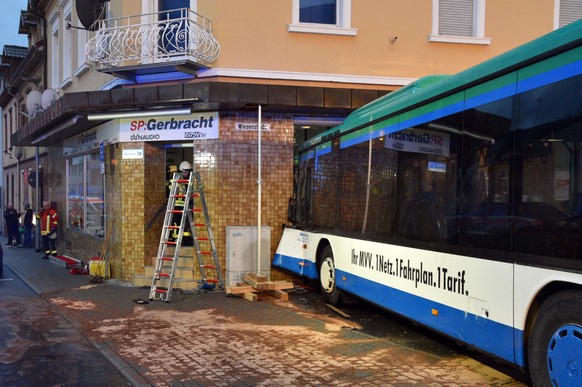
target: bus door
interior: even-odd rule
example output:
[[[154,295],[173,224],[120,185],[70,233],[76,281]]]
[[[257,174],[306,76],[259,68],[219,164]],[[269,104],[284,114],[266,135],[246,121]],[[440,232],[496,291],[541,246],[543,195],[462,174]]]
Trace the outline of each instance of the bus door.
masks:
[[[397,192],[398,202],[404,204],[400,209],[398,219],[399,225],[398,230],[399,236],[404,238],[425,241],[431,241],[442,240],[446,237],[445,222],[442,205],[439,194],[441,183],[438,175],[431,171],[430,166],[434,162],[429,155],[416,153],[399,152]]]

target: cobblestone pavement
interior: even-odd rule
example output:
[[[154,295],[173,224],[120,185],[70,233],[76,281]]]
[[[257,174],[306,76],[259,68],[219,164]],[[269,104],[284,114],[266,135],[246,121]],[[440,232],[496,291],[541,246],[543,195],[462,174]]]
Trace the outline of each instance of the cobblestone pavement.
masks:
[[[411,385],[434,386],[524,386],[521,382],[474,359],[451,350],[438,353],[413,348],[395,340],[363,334],[355,322],[338,316],[330,316],[308,310],[297,303],[292,290],[289,302],[262,295],[258,302],[251,302],[238,297],[227,296],[223,291],[181,293],[175,292],[170,303],[155,301],[139,305],[136,300],[147,300],[149,289],[137,288],[112,280],[99,284],[90,284],[86,276],[71,275],[67,271],[34,257],[13,257],[13,250],[4,255],[11,266],[30,282],[32,287],[84,336],[104,353],[135,385],[180,386],[403,386]]]
[[[0,284],[0,358],[0,385],[13,387],[30,386],[131,386],[128,380],[74,327],[64,318],[46,301],[30,290],[30,288],[13,276],[9,269],[4,269],[4,275]]]
[[[146,383],[158,386],[195,385],[252,386],[313,386],[317,385],[350,386],[435,385],[474,386],[481,385],[518,386],[522,384],[499,372],[465,356],[436,356],[358,332],[349,320],[303,311],[291,302],[282,302],[269,297],[254,303],[235,297],[228,297],[222,292],[198,292],[175,296],[170,304],[155,302],[144,305],[135,304],[127,314],[127,303],[137,298],[147,297],[147,290],[122,288],[114,285],[105,284],[85,287],[61,295],[49,296],[49,301],[72,319],[82,322],[82,330],[92,341],[102,341],[140,373]],[[123,304],[121,310],[112,303],[103,304],[92,301],[94,292]]]

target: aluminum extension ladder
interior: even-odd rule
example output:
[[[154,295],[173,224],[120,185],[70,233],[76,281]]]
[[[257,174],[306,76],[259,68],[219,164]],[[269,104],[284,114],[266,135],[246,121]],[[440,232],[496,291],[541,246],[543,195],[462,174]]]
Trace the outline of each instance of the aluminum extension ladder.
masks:
[[[201,179],[199,172],[191,172],[188,179],[183,179],[181,173],[177,172],[173,176],[160,240],[150,292],[149,299],[170,302],[175,274],[182,244],[186,222],[190,224],[192,238],[201,277],[198,281],[200,289],[209,290],[217,286],[223,289],[224,283],[212,232]],[[173,225],[172,222],[175,214],[181,214],[180,225]],[[203,214],[203,220],[195,219],[195,214]],[[169,254],[169,249],[172,245],[174,249],[173,254]],[[177,239],[170,238],[178,230]],[[202,245],[208,248],[202,251]]]

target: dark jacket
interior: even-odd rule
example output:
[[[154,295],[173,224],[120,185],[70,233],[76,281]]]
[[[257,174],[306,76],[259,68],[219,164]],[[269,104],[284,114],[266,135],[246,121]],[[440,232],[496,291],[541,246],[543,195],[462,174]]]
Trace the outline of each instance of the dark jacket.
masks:
[[[26,226],[32,226],[33,224],[33,210],[29,208],[25,210],[25,211],[23,223]]]
[[[19,218],[21,214],[18,213],[14,208],[10,209],[7,208],[4,212],[4,218],[7,226],[10,227],[16,227],[16,229],[19,225]]]

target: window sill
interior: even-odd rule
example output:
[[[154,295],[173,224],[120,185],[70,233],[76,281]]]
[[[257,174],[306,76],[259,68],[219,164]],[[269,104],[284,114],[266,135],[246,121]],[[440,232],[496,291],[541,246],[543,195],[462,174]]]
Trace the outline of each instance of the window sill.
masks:
[[[88,64],[86,63],[84,63],[75,71],[74,76],[77,77],[78,77],[89,70],[90,68]]]
[[[64,89],[65,88],[73,83],[73,81],[72,77],[67,77],[59,86],[60,89]]]
[[[434,35],[430,34],[428,37],[429,42],[446,43],[472,44],[477,45],[491,45],[491,38],[479,37],[470,37],[456,36]]]
[[[311,33],[316,34],[340,35],[345,36],[357,36],[357,29],[339,27],[330,25],[318,24],[289,24],[288,27],[288,32]]]

